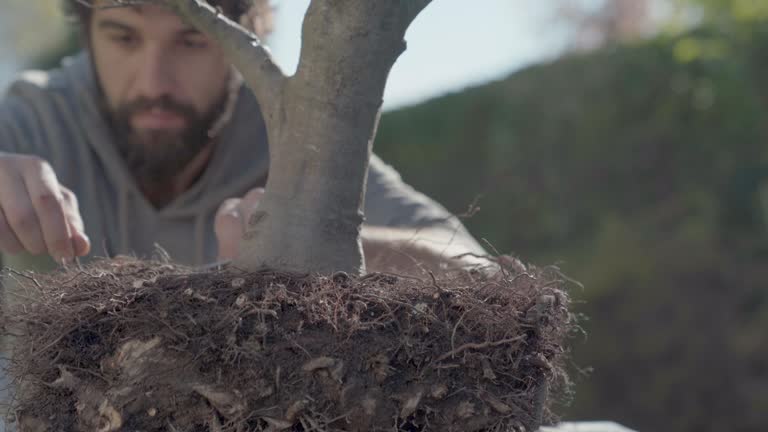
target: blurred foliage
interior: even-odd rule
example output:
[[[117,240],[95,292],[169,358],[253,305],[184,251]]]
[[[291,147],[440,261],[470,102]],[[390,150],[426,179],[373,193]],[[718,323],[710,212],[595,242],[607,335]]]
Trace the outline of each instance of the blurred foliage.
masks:
[[[26,62],[28,66],[43,70],[55,68],[60,66],[62,58],[77,53],[81,48],[81,39],[79,33],[73,26],[58,40],[56,46],[52,49],[39,52],[29,56]]]
[[[717,26],[703,27],[678,36],[665,36],[633,45],[618,46],[525,69],[507,79],[384,115],[376,144],[376,152],[399,169],[406,180],[460,214],[479,196],[480,213],[465,221],[472,231],[503,252],[513,251],[529,261],[545,264],[561,260],[565,271],[586,286],[574,291],[578,311],[590,318],[582,323],[589,336],[575,346],[575,364],[595,371],[578,378],[576,398],[564,416],[569,419],[611,419],[647,431],[764,431],[768,404],[768,343],[763,333],[768,323],[768,284],[766,212],[768,208],[768,102],[768,26],[753,22],[741,25],[736,36]]]
[[[35,63],[36,58],[52,53],[59,53],[67,42],[69,28],[62,14],[61,4],[60,0],[5,0],[2,7],[3,12],[0,16],[0,47],[7,52],[11,52],[25,63]]]
[[[740,22],[752,22],[765,20],[768,16],[768,2],[760,0],[669,0],[680,10],[694,8],[697,12],[701,14],[703,19],[709,23],[713,23],[729,21]]]

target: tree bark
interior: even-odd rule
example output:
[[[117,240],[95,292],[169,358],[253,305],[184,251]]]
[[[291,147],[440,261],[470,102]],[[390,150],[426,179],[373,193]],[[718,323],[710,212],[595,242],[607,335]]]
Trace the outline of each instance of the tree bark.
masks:
[[[404,33],[415,18],[431,0],[312,0],[304,20],[301,55],[296,74],[289,78],[283,77],[257,39],[226,19],[201,0],[167,0],[169,5],[192,24],[218,41],[256,95],[265,115],[271,154],[270,172],[265,195],[250,220],[235,265],[246,270],[269,268],[294,272],[330,273],[341,271],[360,275],[365,269],[359,233],[363,220],[365,181],[386,80],[393,64],[405,48]]]

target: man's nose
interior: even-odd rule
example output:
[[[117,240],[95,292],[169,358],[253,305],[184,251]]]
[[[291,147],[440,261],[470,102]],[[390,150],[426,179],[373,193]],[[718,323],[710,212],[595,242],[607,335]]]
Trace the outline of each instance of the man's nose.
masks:
[[[173,56],[161,49],[153,47],[147,50],[140,66],[139,77],[137,81],[137,92],[147,98],[154,99],[174,94],[176,83],[175,69],[173,65]]]

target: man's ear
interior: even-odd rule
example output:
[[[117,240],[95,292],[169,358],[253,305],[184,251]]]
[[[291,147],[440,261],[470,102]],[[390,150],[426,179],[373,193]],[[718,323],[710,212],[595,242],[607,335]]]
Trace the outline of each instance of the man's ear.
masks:
[[[269,1],[259,1],[240,17],[240,25],[256,34],[262,40],[268,37],[271,33],[273,29],[273,8],[269,3]]]

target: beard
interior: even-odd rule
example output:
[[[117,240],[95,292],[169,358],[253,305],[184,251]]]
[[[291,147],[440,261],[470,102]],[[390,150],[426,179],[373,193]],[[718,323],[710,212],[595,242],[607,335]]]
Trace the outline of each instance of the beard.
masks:
[[[187,167],[192,161],[211,141],[209,131],[217,118],[221,114],[226,103],[227,93],[225,92],[207,112],[199,112],[192,106],[175,101],[168,95],[156,99],[142,98],[123,104],[110,112],[110,118],[117,148],[128,168],[140,184],[157,185],[167,184]],[[131,119],[136,115],[153,109],[161,109],[177,115],[184,119],[184,128],[180,130],[149,129],[137,130],[132,126]]]

